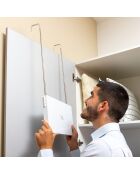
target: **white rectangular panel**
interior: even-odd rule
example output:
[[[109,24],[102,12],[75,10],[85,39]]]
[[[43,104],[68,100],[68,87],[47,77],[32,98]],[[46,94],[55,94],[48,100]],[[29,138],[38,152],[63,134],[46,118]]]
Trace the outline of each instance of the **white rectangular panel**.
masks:
[[[47,119],[54,133],[58,134],[71,135],[72,135],[72,132],[71,127],[73,124],[72,111],[72,107],[69,105],[54,98],[49,96],[45,96],[46,98],[47,107],[45,108],[47,111],[47,115],[45,115],[44,119]]]

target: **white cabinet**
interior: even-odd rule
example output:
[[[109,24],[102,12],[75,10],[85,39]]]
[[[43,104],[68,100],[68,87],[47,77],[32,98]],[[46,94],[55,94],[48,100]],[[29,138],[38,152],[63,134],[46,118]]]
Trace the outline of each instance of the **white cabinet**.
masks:
[[[4,144],[4,152],[5,156],[36,156],[38,150],[35,144],[34,133],[40,126],[40,121],[43,117],[41,96],[43,95],[42,72],[41,68],[40,45],[31,41],[31,40],[9,29],[7,37],[7,44],[6,75],[5,84],[6,88],[5,95],[5,107]],[[66,87],[68,98],[68,104],[72,105],[74,122],[78,129],[79,134],[79,138],[84,144],[79,148],[83,149],[86,144],[90,142],[90,133],[94,131],[92,126],[89,124],[82,124],[84,123],[80,116],[82,109],[82,102],[81,83],[79,82],[73,81],[73,72],[76,77],[81,77],[82,73],[85,73],[98,79],[99,77],[103,79],[109,77],[122,83],[132,90],[136,96],[140,107],[140,94],[139,90],[140,82],[140,46],[135,48],[131,49],[89,60],[75,65],[66,59],[64,59],[64,67],[66,82]],[[61,75],[59,67],[59,61],[58,56],[47,48],[43,48],[43,53],[45,58],[47,89],[49,95],[64,101],[64,94]],[[136,122],[128,123],[121,123],[120,126],[123,133],[135,157],[136,156],[140,156],[140,121]],[[68,148],[67,147],[64,136],[58,136],[54,145],[54,151],[56,156],[69,156]]]
[[[132,90],[135,95],[139,105],[140,107],[140,46],[126,50],[123,50],[120,52],[109,54],[111,55],[106,55],[92,59],[88,60],[89,61],[82,62],[76,65],[76,76],[81,77],[82,73],[86,73],[92,77],[99,79],[99,77],[102,79],[109,78],[113,79],[119,82],[120,82],[126,86],[131,90]],[[134,156],[140,156],[140,121],[135,121],[137,122],[125,123],[120,123],[121,130],[123,133],[128,143],[128,144],[132,150]],[[76,88],[76,92],[77,114],[77,127],[79,127],[80,141],[83,141],[84,144],[81,147],[82,150],[86,144],[90,141],[90,134],[93,130],[94,131],[91,125],[89,124],[84,124],[83,120],[80,118],[80,114],[82,109],[81,95],[82,97],[81,90],[81,84],[77,83]]]
[[[4,156],[37,156],[38,150],[35,140],[34,134],[40,127],[42,123],[43,117],[42,96],[44,95],[43,90],[43,82],[40,46],[40,44],[34,42],[28,38],[8,28],[7,33],[6,58],[5,67],[6,65],[5,80],[5,103],[4,126]],[[46,84],[47,90],[47,94],[59,100],[64,101],[64,90],[62,78],[62,71],[59,65],[60,61],[58,55],[46,48],[43,48],[43,52],[44,58]],[[75,83],[73,83],[72,74],[74,73],[75,65],[66,59],[64,59],[64,67],[66,83],[66,88],[68,104],[72,105],[74,116],[75,114],[76,107],[75,98]],[[66,143],[65,136],[59,135],[56,139],[54,145],[54,152],[55,156],[69,156],[69,150]],[[74,118],[74,122],[76,122],[75,117]]]

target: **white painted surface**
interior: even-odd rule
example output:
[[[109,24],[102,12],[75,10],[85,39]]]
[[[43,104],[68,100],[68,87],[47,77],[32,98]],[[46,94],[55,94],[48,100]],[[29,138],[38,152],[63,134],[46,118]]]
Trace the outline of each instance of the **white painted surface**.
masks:
[[[111,18],[97,22],[97,32],[98,56],[105,55],[103,54],[108,54],[114,52],[120,51],[126,49],[130,49],[128,48],[134,47],[140,44],[140,17],[120,17],[116,18]]]
[[[91,74],[92,76],[96,76],[102,78],[111,77],[109,78],[119,79],[136,76],[140,75],[140,46],[138,46],[130,49],[112,53],[97,57],[98,58],[91,59],[87,61],[82,62],[78,64],[77,63],[77,67],[81,69],[87,73]]]
[[[15,32],[9,29],[8,31],[7,44],[6,81],[6,91],[5,122],[5,156],[37,156],[38,149],[35,142],[34,133],[40,128],[43,117],[42,97],[43,95],[43,85],[41,63],[40,45],[31,41],[31,40],[18,33]],[[44,48],[43,51],[45,62],[45,68],[47,85],[47,93],[51,96],[64,102],[64,91],[62,85],[62,81],[61,72],[59,68],[59,60],[57,55],[52,52],[48,49]],[[73,116],[75,116],[75,84],[72,80],[72,74],[74,71],[74,64],[65,59],[64,62],[64,68],[66,79],[66,90],[68,94],[68,104],[72,105],[73,112]],[[69,156],[69,153],[65,138],[66,137],[61,135],[56,138],[54,146],[54,152],[55,156]]]

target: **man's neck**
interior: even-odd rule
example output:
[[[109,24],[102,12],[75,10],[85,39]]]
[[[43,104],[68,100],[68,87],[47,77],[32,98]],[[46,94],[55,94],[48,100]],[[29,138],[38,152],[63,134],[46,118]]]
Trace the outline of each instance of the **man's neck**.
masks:
[[[104,125],[108,123],[111,123],[115,121],[112,121],[112,120],[108,118],[102,119],[99,118],[93,121],[92,122],[94,128],[97,129]]]

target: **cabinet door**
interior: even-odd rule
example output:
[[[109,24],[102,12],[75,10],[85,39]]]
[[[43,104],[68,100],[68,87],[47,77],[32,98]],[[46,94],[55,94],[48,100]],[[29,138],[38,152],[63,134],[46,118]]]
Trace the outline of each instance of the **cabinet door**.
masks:
[[[76,122],[76,98],[75,92],[76,94],[75,86],[75,82],[73,82],[72,75],[74,72],[75,64],[64,58],[63,59],[63,68],[65,69],[62,69],[62,63],[61,58],[50,50],[48,49],[46,49],[44,55],[46,56],[45,59],[45,68],[47,85],[47,89],[48,95],[49,95],[62,101],[65,102],[64,82],[65,80],[65,86],[67,98],[67,103],[72,106],[73,115],[74,125]],[[66,140],[64,135],[58,135],[56,138],[54,145],[54,155],[57,156],[69,156],[69,150],[67,146]],[[64,71],[64,75],[63,77],[63,73]]]
[[[5,109],[4,142],[4,152],[5,156],[37,156],[38,150],[35,142],[34,133],[40,128],[43,117],[42,97],[43,95],[43,81],[41,59],[40,49],[40,45],[33,42],[29,39],[20,34],[8,29],[7,34],[7,48],[6,53],[7,57],[6,64],[6,75],[5,84],[6,88],[5,95]],[[61,86],[61,82],[59,74],[60,72],[58,64],[59,62],[58,56],[49,50],[44,47],[43,52],[45,63],[45,71],[47,84],[47,89],[48,95],[55,97],[55,98],[63,100],[63,92],[60,96]],[[66,61],[65,64],[66,77],[66,81],[67,91],[72,90],[73,94],[68,94],[68,103],[73,105],[75,113],[75,89],[74,84],[71,80],[74,67],[74,65]],[[54,146],[54,152],[56,156],[69,156],[68,148],[67,147],[64,136],[57,136]]]
[[[60,87],[61,85],[60,90],[60,99],[65,102],[65,99],[67,97],[67,103],[72,106],[73,114],[73,119],[75,125],[76,123],[76,82],[73,81],[73,74],[75,71],[75,64],[69,61],[68,59],[64,58],[63,59],[64,74],[63,76],[62,69],[62,64],[60,59],[59,57],[60,71]],[[63,78],[65,82],[66,96],[66,97],[65,96],[64,87]]]
[[[42,109],[42,101],[41,97],[43,94],[42,74],[41,67],[40,53],[40,49],[39,45],[34,43],[30,40],[23,36],[9,29],[8,28],[7,35],[7,48],[6,53],[7,57],[6,64],[6,90],[5,101],[6,99],[5,106],[5,128],[4,137],[5,143],[4,152],[5,156],[36,156],[38,151],[35,141],[34,134],[37,129],[41,126],[41,121],[43,117],[41,109]]]
[[[62,63],[60,57],[59,58],[59,65],[60,83],[60,92],[59,99],[65,102],[65,96],[63,79],[64,77],[65,82],[65,86],[67,98],[67,103],[72,106],[73,118],[74,123],[76,126],[76,91],[75,82],[73,82],[72,75],[74,73],[75,65],[68,60],[64,58],[63,61],[64,72],[64,76],[63,77],[62,68]],[[62,134],[61,136],[57,137],[55,146],[54,151],[56,156],[69,156],[69,150],[67,146],[67,145],[64,134],[63,136]]]

